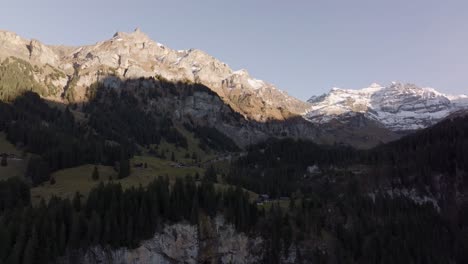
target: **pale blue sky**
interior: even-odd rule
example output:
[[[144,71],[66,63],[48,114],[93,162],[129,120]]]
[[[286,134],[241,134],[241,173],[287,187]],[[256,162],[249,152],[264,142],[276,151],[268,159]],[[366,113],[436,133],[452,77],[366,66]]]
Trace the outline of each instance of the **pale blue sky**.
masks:
[[[158,1],[154,0],[129,1],[89,0],[76,1],[56,0],[29,1],[13,0],[0,0],[0,28],[14,31],[27,38],[36,38],[48,44],[65,44],[70,45],[91,44],[111,37],[115,31],[131,31],[138,26],[153,39],[175,49],[199,48],[227,63],[234,69],[246,68],[254,77],[273,83],[280,88],[301,99],[328,91],[331,87],[354,88],[366,87],[373,82],[385,84],[395,80],[433,87],[444,92],[456,94],[468,92],[468,1],[442,0],[319,0],[315,1],[243,0],[234,1],[212,0],[185,1],[177,0]]]

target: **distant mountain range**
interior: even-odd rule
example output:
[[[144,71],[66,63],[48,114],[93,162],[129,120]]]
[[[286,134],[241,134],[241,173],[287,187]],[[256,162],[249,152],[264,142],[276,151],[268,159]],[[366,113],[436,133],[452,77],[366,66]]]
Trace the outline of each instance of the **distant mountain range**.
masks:
[[[353,116],[362,114],[367,118],[380,123],[387,128],[393,131],[411,131],[427,127],[436,123],[448,115],[461,109],[468,108],[468,96],[464,95],[456,96],[450,96],[439,92],[431,88],[422,88],[412,84],[406,84],[394,82],[390,85],[385,87],[375,83],[368,87],[358,90],[353,90],[334,88],[328,93],[320,96],[311,97],[308,101],[312,106],[304,116],[308,121],[319,123],[327,123],[334,119],[341,120],[345,120]]]
[[[3,68],[14,67],[13,73],[3,76],[0,80],[0,98],[6,100],[11,99],[23,89],[35,91],[48,100],[68,104],[81,105],[89,100],[92,93],[90,88],[97,83],[116,89],[129,86],[159,86],[154,81],[170,82],[186,85],[201,84],[215,93],[219,99],[199,94],[184,99],[173,97],[165,93],[166,98],[157,102],[147,102],[140,107],[148,112],[155,105],[162,106],[180,120],[193,119],[216,128],[235,140],[239,145],[246,145],[272,136],[283,137],[306,138],[322,143],[340,143],[367,147],[399,138],[398,133],[415,130],[429,126],[459,109],[468,108],[468,96],[448,96],[429,88],[422,88],[409,84],[394,83],[387,87],[374,84],[367,88],[359,90],[332,89],[329,93],[312,98],[305,102],[291,96],[268,82],[256,79],[245,70],[234,71],[226,64],[200,50],[174,50],[149,38],[146,34],[137,29],[132,33],[118,32],[110,39],[91,45],[75,47],[46,45],[37,40],[28,40],[8,31],[0,31],[0,61]],[[233,113],[239,113],[243,120],[236,123],[225,121],[238,119],[225,118]],[[153,81],[137,84],[127,81],[145,78]],[[224,103],[231,110],[219,105],[212,104]],[[225,109],[218,112],[212,109]]]

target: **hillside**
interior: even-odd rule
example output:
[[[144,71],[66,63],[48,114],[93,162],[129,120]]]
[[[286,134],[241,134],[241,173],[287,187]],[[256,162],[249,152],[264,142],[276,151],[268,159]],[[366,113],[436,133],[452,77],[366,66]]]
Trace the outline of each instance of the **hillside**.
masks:
[[[314,263],[318,262],[329,263],[408,263],[463,263],[467,246],[467,235],[466,166],[466,117],[454,117],[434,126],[394,142],[368,150],[357,150],[349,147],[320,145],[309,141],[289,139],[273,139],[251,147],[228,165],[228,174],[223,177],[213,177],[211,168],[206,171],[202,181],[197,182],[191,177],[179,177],[174,169],[167,171],[168,177],[148,178],[147,188],[132,188],[136,170],[128,177],[105,185],[94,183],[86,196],[73,195],[71,199],[55,198],[47,205],[29,207],[27,214],[35,216],[31,226],[27,217],[16,218],[23,230],[16,226],[10,217],[3,218],[2,223],[15,233],[29,232],[33,235],[27,240],[29,244],[58,248],[38,255],[39,259],[59,257],[64,264],[80,258],[81,263],[104,261],[112,262],[125,256],[126,261],[141,259],[152,259],[186,261],[192,263],[203,261],[227,263],[234,260],[241,263]],[[9,191],[0,193],[24,198],[15,200],[15,205],[7,204],[0,206],[12,215],[16,212],[8,207],[19,208],[30,199],[21,183],[11,181],[3,183]],[[39,187],[62,197],[71,197],[60,193],[67,176],[74,179],[77,189],[82,183],[91,182],[87,176],[72,175],[63,171],[53,175],[57,177],[56,187],[48,184]],[[132,162],[148,162],[148,167],[158,167],[160,159],[137,157]],[[260,194],[253,204],[250,195],[238,188],[242,187]],[[76,174],[81,169],[90,175],[92,166],[72,169]],[[56,239],[45,239],[43,235],[48,229]],[[103,176],[113,169],[98,167]],[[120,230],[124,226],[127,231],[112,235],[112,230]],[[218,180],[223,182],[224,188],[216,188]],[[47,223],[46,218],[53,219],[51,228]],[[32,189],[30,195],[37,195],[38,189]],[[155,175],[157,171],[148,171],[148,176]],[[177,254],[171,250],[179,244]],[[14,254],[7,254],[9,259],[14,259]],[[15,248],[11,242],[6,248]],[[227,184],[239,186],[230,188]]]

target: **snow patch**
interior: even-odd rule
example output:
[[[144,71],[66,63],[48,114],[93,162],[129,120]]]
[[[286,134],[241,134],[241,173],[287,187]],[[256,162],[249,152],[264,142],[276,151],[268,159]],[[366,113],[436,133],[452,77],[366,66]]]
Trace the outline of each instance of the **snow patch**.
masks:
[[[250,85],[251,86],[255,89],[259,89],[263,87],[265,85],[264,81],[256,79],[249,78],[248,80],[247,80]]]
[[[239,69],[241,70],[234,71],[233,74],[238,75],[247,75],[247,76],[249,75],[248,71],[244,69]]]

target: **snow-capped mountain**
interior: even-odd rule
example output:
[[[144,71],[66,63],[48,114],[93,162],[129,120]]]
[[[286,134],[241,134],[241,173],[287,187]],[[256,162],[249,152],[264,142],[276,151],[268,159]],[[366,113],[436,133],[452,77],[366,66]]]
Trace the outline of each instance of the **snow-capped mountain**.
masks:
[[[327,123],[333,120],[348,119],[352,116],[361,114],[372,120],[378,121],[392,131],[406,131],[420,129],[434,124],[451,113],[464,108],[468,108],[468,96],[464,95],[456,96],[450,96],[439,92],[431,88],[422,88],[412,84],[406,84],[394,82],[390,85],[385,87],[374,83],[368,87],[359,90],[355,90],[334,88],[328,93],[320,96],[314,96],[307,101],[313,105],[304,116],[308,120],[312,122]]]

